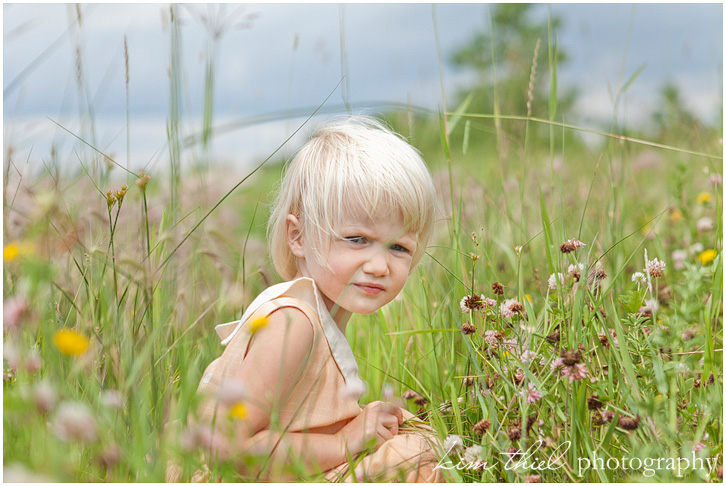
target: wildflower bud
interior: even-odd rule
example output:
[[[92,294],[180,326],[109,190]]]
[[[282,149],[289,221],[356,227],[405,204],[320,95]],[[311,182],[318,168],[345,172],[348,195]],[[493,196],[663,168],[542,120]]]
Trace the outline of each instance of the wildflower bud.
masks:
[[[468,335],[472,334],[476,332],[476,327],[473,325],[469,323],[464,323],[461,329],[463,334]]]
[[[116,201],[116,198],[112,192],[113,191],[107,191],[106,196],[109,211],[110,210],[111,210]]]
[[[100,401],[103,405],[115,410],[121,410],[123,407],[124,400],[123,396],[121,392],[117,390],[106,390],[101,393]]]
[[[510,457],[512,456],[519,455],[519,448],[515,447],[509,447],[505,452],[505,454],[509,455]],[[519,459],[517,459],[517,462],[519,462]]]
[[[491,426],[491,422],[489,420],[485,419],[480,421],[476,424],[475,424],[473,429],[475,433],[479,435],[483,435]]]
[[[18,295],[3,301],[3,327],[5,331],[20,328],[23,319],[29,312],[28,304],[24,297]]]
[[[625,430],[631,431],[637,429],[640,421],[640,417],[638,416],[634,418],[624,416],[620,416],[618,420],[618,426]]]
[[[144,193],[150,179],[150,175],[146,174],[144,170],[140,170],[140,176],[135,182],[138,187],[143,191]]]
[[[412,400],[419,396],[416,392],[411,390],[407,390],[407,391],[403,393],[402,398],[405,400]]]
[[[510,440],[510,441],[515,442],[521,439],[521,429],[519,425],[516,425],[508,429],[507,434]]]
[[[521,384],[524,380],[525,376],[524,372],[520,369],[518,369],[513,376],[513,380],[517,385]]]
[[[414,398],[414,402],[417,406],[421,407],[425,406],[428,402],[428,400],[423,396],[422,396],[419,395]]]
[[[522,250],[522,246],[516,246],[515,245],[514,250],[517,255],[520,255]]]
[[[471,260],[472,259],[475,263],[480,257],[480,256],[474,253],[470,253]]]
[[[539,475],[529,475],[525,480],[524,482],[527,483],[541,483],[541,476]]]
[[[122,453],[121,448],[117,444],[113,444],[107,448],[102,452],[98,458],[98,462],[106,469],[110,469],[119,463],[121,459]]]
[[[48,382],[43,381],[36,384],[33,390],[32,396],[34,404],[39,412],[45,414],[49,413],[54,407],[57,399],[55,388]]]
[[[348,381],[340,391],[339,396],[342,398],[351,398],[356,400],[365,393],[366,389],[366,385],[360,380],[356,380],[354,381]]]
[[[697,230],[702,233],[707,232],[714,228],[714,224],[710,217],[704,217],[700,219],[699,219],[696,224]]]
[[[559,331],[554,331],[545,338],[550,344],[560,343],[559,342],[561,337]]]
[[[561,253],[569,253],[573,252],[587,245],[576,239],[570,239],[563,243],[560,247]]]
[[[240,380],[236,378],[226,378],[216,390],[216,397],[220,404],[227,407],[231,407],[247,398],[246,389],[244,383]]]
[[[560,355],[562,359],[563,364],[567,366],[572,366],[576,364],[581,362],[582,358],[582,355],[580,351],[575,352],[574,350],[563,350]]]
[[[3,344],[3,357],[7,363],[9,370],[12,371],[16,370],[19,366],[21,362],[21,357],[19,352],[13,341],[5,340]]]
[[[34,374],[38,372],[42,367],[42,359],[39,352],[35,349],[32,349],[25,358],[23,363],[23,367],[26,372],[30,374]]]
[[[596,395],[587,398],[587,405],[589,410],[594,411],[601,409],[603,406],[602,402],[600,401],[598,396]]]
[[[126,185],[123,185],[121,189],[121,190],[115,192],[114,195],[118,203],[119,207],[120,208],[128,188]]]
[[[504,295],[504,287],[501,283],[497,282],[494,282],[491,287],[495,295]]]
[[[54,424],[54,431],[56,436],[63,441],[66,442],[77,440],[83,442],[92,442],[98,439],[98,432],[95,418],[90,410],[85,404],[76,402],[64,402],[59,407]]]

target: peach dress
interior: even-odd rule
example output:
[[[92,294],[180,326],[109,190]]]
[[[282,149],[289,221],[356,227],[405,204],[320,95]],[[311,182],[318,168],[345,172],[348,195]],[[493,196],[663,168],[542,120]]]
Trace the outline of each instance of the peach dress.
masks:
[[[204,397],[199,419],[212,423],[217,405],[213,393],[224,379],[233,375],[245,358],[252,336],[247,323],[285,307],[295,307],[307,316],[313,327],[313,344],[305,363],[300,369],[295,383],[280,401],[278,422],[280,429],[295,432],[335,433],[363,411],[358,402],[364,386],[358,375],[358,367],[348,342],[331,317],[313,280],[307,277],[272,286],[260,294],[250,305],[240,320],[217,326],[216,330],[226,347],[222,355],[208,366],[203,375],[198,390]],[[403,409],[405,421],[398,434],[384,443],[373,453],[355,458],[325,472],[324,479],[330,481],[380,481],[400,479],[410,482],[434,482],[443,480],[441,469],[436,468],[438,461],[435,451],[438,443],[433,430]]]

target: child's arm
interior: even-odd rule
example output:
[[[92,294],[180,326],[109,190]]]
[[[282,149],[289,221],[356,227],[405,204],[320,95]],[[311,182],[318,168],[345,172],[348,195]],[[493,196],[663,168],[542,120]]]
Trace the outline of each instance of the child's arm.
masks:
[[[344,463],[347,459],[346,453],[352,456],[365,449],[371,439],[375,439],[378,446],[395,435],[402,420],[400,409],[384,402],[375,402],[368,405],[362,413],[335,434],[305,433],[281,433],[268,430],[270,423],[270,411],[279,404],[279,398],[291,389],[299,369],[305,364],[313,345],[313,326],[303,312],[293,308],[285,308],[271,314],[268,319],[268,325],[258,331],[250,345],[247,355],[236,375],[246,386],[247,392],[255,399],[248,402],[246,418],[240,422],[237,430],[238,439],[231,452],[248,452],[257,455],[270,454],[273,462],[288,463],[288,452],[310,464],[326,470]]]

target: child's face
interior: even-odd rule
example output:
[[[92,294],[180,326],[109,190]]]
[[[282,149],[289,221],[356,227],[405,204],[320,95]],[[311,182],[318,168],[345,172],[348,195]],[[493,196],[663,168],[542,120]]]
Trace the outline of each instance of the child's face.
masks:
[[[373,220],[366,216],[357,216],[350,219],[336,229],[341,238],[332,237],[327,258],[328,268],[318,263],[311,251],[303,241],[301,246],[304,256],[299,262],[300,275],[310,277],[315,281],[323,296],[327,307],[337,324],[343,329],[351,314],[370,314],[391,301],[399,294],[407,280],[418,239],[416,233],[404,231],[400,217],[380,217]]]

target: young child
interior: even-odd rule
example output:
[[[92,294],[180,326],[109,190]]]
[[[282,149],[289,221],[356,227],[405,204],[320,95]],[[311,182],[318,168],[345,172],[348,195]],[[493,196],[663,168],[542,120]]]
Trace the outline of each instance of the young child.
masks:
[[[296,155],[285,172],[268,226],[270,253],[277,271],[287,281],[264,290],[250,305],[240,320],[216,327],[226,349],[205,371],[198,390],[204,398],[198,420],[213,425],[212,449],[206,460],[230,459],[239,454],[268,458],[264,465],[239,466],[240,473],[254,479],[294,479],[280,475],[280,465],[302,464],[309,473],[324,472],[325,480],[346,481],[403,479],[408,482],[442,480],[433,431],[406,411],[390,403],[377,401],[362,407],[357,402],[364,389],[351,348],[345,338],[346,326],[352,314],[371,314],[395,298],[422,257],[432,228],[436,198],[431,177],[421,157],[411,146],[371,118],[349,117],[324,125]]]

